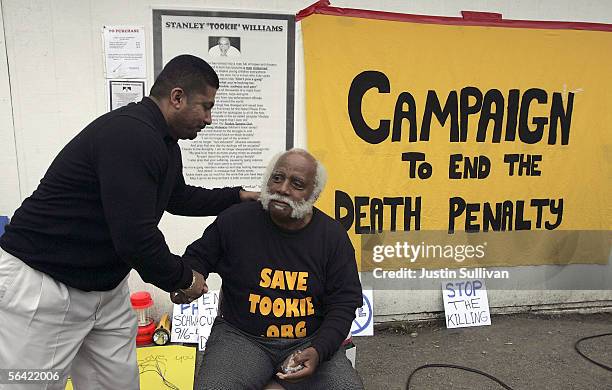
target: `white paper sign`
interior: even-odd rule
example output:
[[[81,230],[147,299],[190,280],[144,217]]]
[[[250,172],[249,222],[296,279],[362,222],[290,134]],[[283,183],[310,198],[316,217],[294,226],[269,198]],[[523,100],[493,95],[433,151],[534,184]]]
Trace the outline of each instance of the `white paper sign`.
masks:
[[[198,350],[204,350],[214,322],[218,312],[219,296],[219,290],[212,290],[198,299],[198,305],[199,309],[198,324]]]
[[[171,336],[171,342],[196,343],[198,342],[198,301],[187,304],[175,304],[173,310]]]
[[[105,57],[105,78],[135,78],[146,79],[145,42],[144,27],[134,26],[103,26],[104,53]]]
[[[445,311],[446,327],[450,328],[471,327],[491,324],[487,294],[485,284],[483,280],[476,279],[474,280],[459,280],[442,282],[442,289]]]
[[[212,123],[194,140],[180,142],[185,180],[190,184],[210,188],[236,185],[238,183],[247,189],[259,191],[262,175],[268,162],[272,156],[293,146],[294,94],[294,15],[194,11],[176,12],[169,10],[154,10],[154,32],[155,68],[156,72],[161,70],[164,64],[179,54],[192,54],[205,60],[217,71],[220,81],[220,87],[216,95]]]
[[[363,290],[363,306],[356,310],[356,316],[352,323],[351,330],[351,336],[373,336],[373,294],[372,290]]]
[[[141,101],[145,93],[145,82],[142,81],[109,80],[109,109],[114,110],[133,102],[137,102]]]

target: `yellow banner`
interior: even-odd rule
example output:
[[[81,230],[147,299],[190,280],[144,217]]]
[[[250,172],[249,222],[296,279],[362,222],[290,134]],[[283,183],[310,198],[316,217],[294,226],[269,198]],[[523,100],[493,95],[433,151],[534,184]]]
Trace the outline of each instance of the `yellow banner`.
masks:
[[[537,230],[611,231],[612,221],[611,183],[612,137],[612,31],[435,24],[316,14],[306,17],[302,22],[305,65],[308,148],[328,168],[329,182],[317,206],[344,223],[359,253],[361,233],[426,230],[456,232],[511,232]],[[545,256],[504,262],[495,265],[550,264]],[[572,257],[566,260],[572,263],[607,263],[607,258]],[[609,254],[609,236],[598,244]],[[516,240],[507,250],[523,249]]]

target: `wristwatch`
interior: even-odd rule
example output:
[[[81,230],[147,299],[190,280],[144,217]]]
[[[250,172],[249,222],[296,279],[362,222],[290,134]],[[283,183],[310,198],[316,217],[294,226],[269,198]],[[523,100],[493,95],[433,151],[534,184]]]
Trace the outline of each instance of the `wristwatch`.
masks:
[[[192,281],[189,287],[184,289],[181,289],[181,291],[186,292],[184,291],[189,290],[191,289],[195,286],[196,280],[196,275],[192,270]]]

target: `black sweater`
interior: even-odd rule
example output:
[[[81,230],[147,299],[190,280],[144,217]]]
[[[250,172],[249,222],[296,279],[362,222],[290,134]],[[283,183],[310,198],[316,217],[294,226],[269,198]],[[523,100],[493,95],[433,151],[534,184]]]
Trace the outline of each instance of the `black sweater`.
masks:
[[[157,226],[165,210],[173,214],[197,216],[215,215],[240,200],[238,187],[210,190],[186,185],[182,173],[181,153],[177,142],[171,138],[163,115],[153,100],[145,97],[140,103],[132,104],[101,116],[90,124],[65,146],[52,163],[35,191],[16,212],[0,241],[0,246],[32,267],[68,285],[85,291],[114,289],[134,267],[143,279],[167,291],[171,291],[188,286],[191,281],[191,269],[169,251],[163,235]]]
[[[205,276],[212,272],[218,273],[222,279],[222,315],[229,323],[254,336],[273,337],[304,337],[314,335],[312,344],[319,354],[321,360],[326,360],[336,351],[348,334],[357,308],[362,305],[362,294],[356,264],[354,249],[345,231],[339,223],[315,208],[312,219],[307,226],[297,231],[287,231],[278,227],[258,202],[249,202],[233,206],[218,216],[215,222],[208,227],[201,238],[187,248],[184,259]]]

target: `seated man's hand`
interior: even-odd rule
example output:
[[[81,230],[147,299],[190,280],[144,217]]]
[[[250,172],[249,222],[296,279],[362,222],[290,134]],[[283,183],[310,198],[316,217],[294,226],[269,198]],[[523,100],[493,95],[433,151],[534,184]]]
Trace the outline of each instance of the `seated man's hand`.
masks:
[[[197,299],[205,293],[208,292],[208,288],[206,282],[203,275],[196,271],[192,271],[193,273],[193,280],[191,286],[186,289],[181,289],[177,291],[170,293],[170,297],[172,302],[176,304],[187,304]]]
[[[250,191],[240,190],[239,194],[241,202],[250,201],[255,201],[259,200],[260,194],[260,192],[254,192]]]
[[[303,364],[304,368],[298,371],[291,373],[283,374],[285,373],[277,373],[276,376],[280,379],[290,382],[297,382],[306,378],[314,373],[319,363],[319,355],[315,348],[309,347],[299,353],[293,358],[295,365]]]

